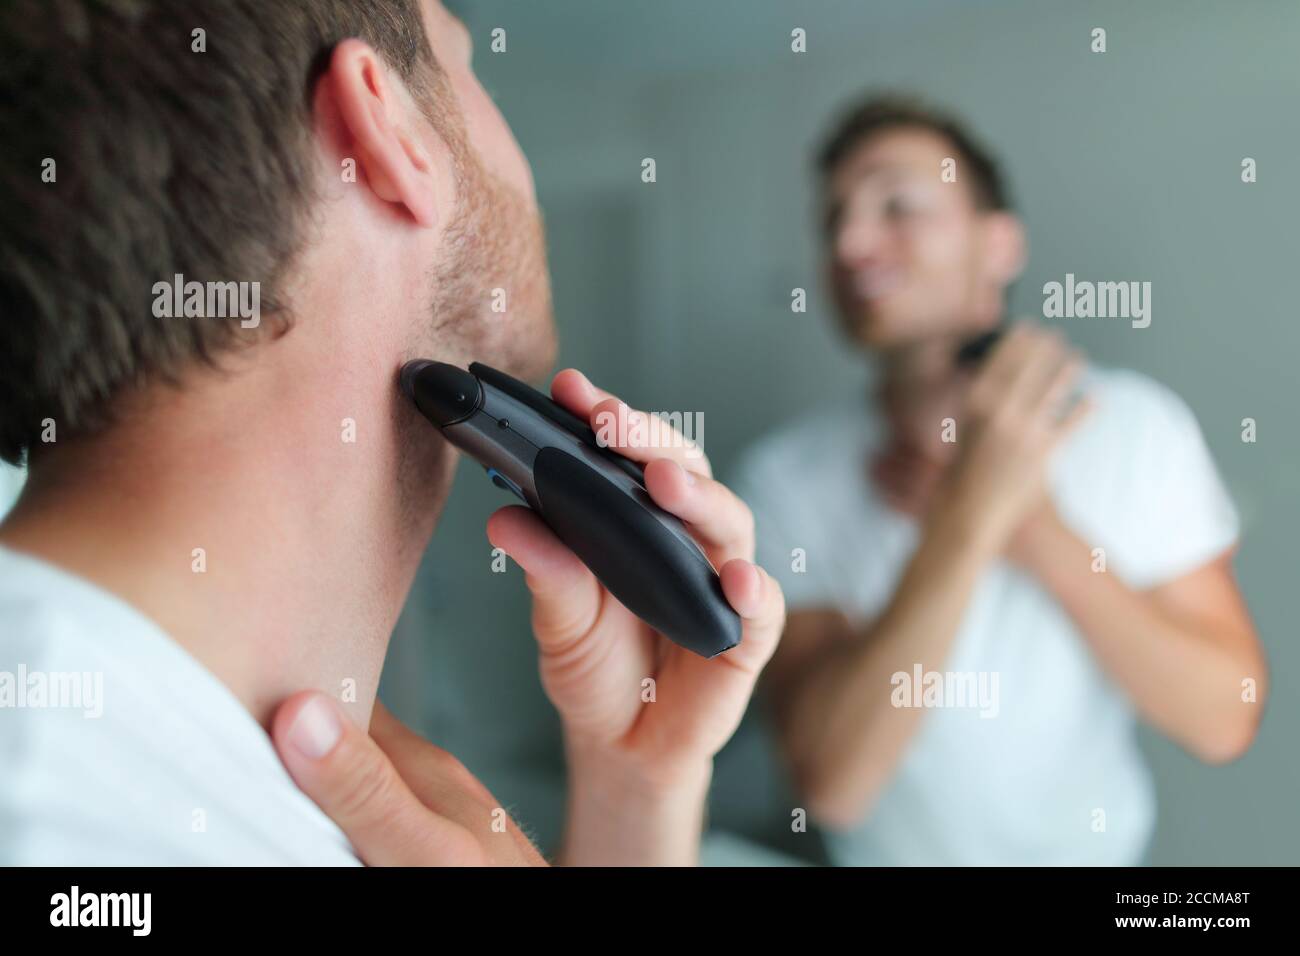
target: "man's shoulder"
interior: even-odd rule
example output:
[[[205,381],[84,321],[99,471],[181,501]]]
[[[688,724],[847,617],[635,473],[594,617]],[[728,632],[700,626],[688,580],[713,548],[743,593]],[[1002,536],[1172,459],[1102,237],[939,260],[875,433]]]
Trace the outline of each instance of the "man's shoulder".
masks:
[[[129,676],[134,671],[146,677],[170,664],[168,639],[147,619],[113,595],[72,574],[37,558],[0,546],[0,706],[14,706],[4,690],[13,684],[16,668],[23,671],[35,690],[66,691],[70,684],[53,680],[42,684],[43,675],[93,675],[112,670]],[[155,651],[160,660],[152,661]]]
[[[1127,403],[1136,410],[1149,411],[1166,411],[1171,407],[1185,407],[1183,400],[1171,387],[1147,374],[1133,369],[1111,366],[1091,366],[1087,372],[1086,381],[1104,395]]]
[[[0,865],[333,864],[355,862],[340,831],[293,784],[261,727],[226,688],[152,623],[113,597],[53,567],[0,547],[0,837]]]
[[[1124,450],[1140,450],[1157,451],[1174,443],[1197,439],[1199,431],[1195,415],[1185,400],[1169,386],[1146,374],[1130,369],[1111,367],[1091,367],[1085,377],[1084,386],[1094,406],[1090,418],[1080,431],[1081,437],[1103,443],[1113,452]]]
[[[1079,532],[1104,550],[1131,586],[1146,588],[1173,579],[1226,551],[1238,538],[1241,522],[1192,409],[1173,389],[1141,373],[1120,369],[1090,369],[1085,386],[1096,404],[1093,412],[1064,448],[1054,470],[1054,487],[1062,514]]]
[[[0,713],[20,705],[28,688],[22,677],[32,677],[35,685],[39,687],[38,675],[67,671],[86,672],[101,666],[98,649],[87,633],[89,624],[84,608],[74,596],[54,590],[43,578],[46,569],[34,560],[0,547]],[[2,721],[0,732],[13,721]]]

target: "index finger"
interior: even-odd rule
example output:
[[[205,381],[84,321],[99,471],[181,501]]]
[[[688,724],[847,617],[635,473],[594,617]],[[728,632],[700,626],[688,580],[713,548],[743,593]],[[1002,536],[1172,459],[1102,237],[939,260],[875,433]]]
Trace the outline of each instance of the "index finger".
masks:
[[[711,465],[700,447],[686,438],[680,431],[663,419],[629,407],[614,395],[596,386],[577,369],[567,369],[557,374],[552,384],[552,396],[556,402],[588,422],[599,438],[606,438],[603,444],[630,460],[645,463],[661,458],[672,458],[692,473],[712,477]]]

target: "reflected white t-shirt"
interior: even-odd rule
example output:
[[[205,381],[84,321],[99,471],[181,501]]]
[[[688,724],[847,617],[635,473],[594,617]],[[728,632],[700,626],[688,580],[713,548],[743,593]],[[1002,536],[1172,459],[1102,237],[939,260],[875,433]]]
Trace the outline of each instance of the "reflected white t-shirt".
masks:
[[[44,562],[0,546],[0,865],[359,865],[343,832],[291,781],[266,733],[228,688],[148,619],[112,594]]]
[[[978,582],[943,671],[984,674],[988,691],[997,674],[997,716],[981,717],[981,707],[929,708],[893,779],[866,820],[847,831],[827,834],[835,861],[855,865],[979,865],[1132,864],[1141,860],[1154,824],[1155,804],[1151,780],[1135,740],[1133,707],[1108,678],[1067,615],[1035,579],[1007,563],[997,563]],[[1097,407],[1052,460],[1051,489],[1059,514],[1083,539],[1104,550],[1106,569],[1137,589],[1149,588],[1194,570],[1235,545],[1239,521],[1189,408],[1168,389],[1134,372],[1093,369],[1085,380]],[[883,610],[918,542],[917,523],[887,507],[872,487],[865,463],[882,438],[882,424],[864,399],[818,413],[761,441],[746,457],[736,487],[755,512],[759,562],[781,581],[789,608],[834,607],[863,624]]]

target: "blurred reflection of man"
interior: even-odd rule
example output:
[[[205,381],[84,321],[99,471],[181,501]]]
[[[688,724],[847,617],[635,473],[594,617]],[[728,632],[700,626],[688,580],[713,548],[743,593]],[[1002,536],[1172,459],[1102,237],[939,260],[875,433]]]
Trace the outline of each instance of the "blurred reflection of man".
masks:
[[[854,346],[878,361],[877,389],[770,436],[748,455],[740,487],[756,513],[761,563],[780,576],[791,611],[785,636],[765,679],[783,750],[811,815],[826,827],[835,859],[852,864],[1131,864],[1141,859],[1155,819],[1152,785],[1135,741],[1135,714],[1208,763],[1234,760],[1252,742],[1265,693],[1266,663],[1231,569],[1238,520],[1189,408],[1170,390],[1134,372],[1087,367],[1057,333],[1026,322],[1012,325],[977,363],[955,358],[964,344],[1003,324],[1006,290],[1025,263],[1024,227],[1009,208],[997,165],[959,125],[908,99],[886,98],[865,102],[834,131],[820,156],[827,261],[843,329]]]

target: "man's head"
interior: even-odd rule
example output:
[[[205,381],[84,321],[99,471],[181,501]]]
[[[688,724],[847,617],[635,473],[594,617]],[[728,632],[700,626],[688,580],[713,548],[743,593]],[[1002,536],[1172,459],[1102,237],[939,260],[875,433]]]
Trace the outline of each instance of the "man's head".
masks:
[[[887,352],[939,338],[958,338],[993,326],[1001,316],[1004,292],[1023,267],[1025,251],[1022,225],[1012,212],[997,164],[958,123],[908,98],[882,97],[870,99],[848,112],[827,140],[819,156],[825,239],[832,289],[845,331],[857,344]]]
[[[60,441],[105,430],[143,395],[169,383],[189,387],[214,368],[231,371],[293,354],[299,366],[309,355],[345,370],[378,368],[393,377],[402,360],[423,354],[461,361],[473,357],[531,376],[549,364],[553,350],[548,279],[531,173],[508,128],[471,73],[469,35],[435,0],[304,0],[288,4],[261,0],[12,0],[0,7],[0,80],[8,93],[0,112],[0,319],[0,457],[12,461],[39,444],[43,420],[54,420]],[[257,285],[261,317],[212,315],[212,294],[203,315],[168,315],[173,297],[159,292],[179,275],[184,283]]]

